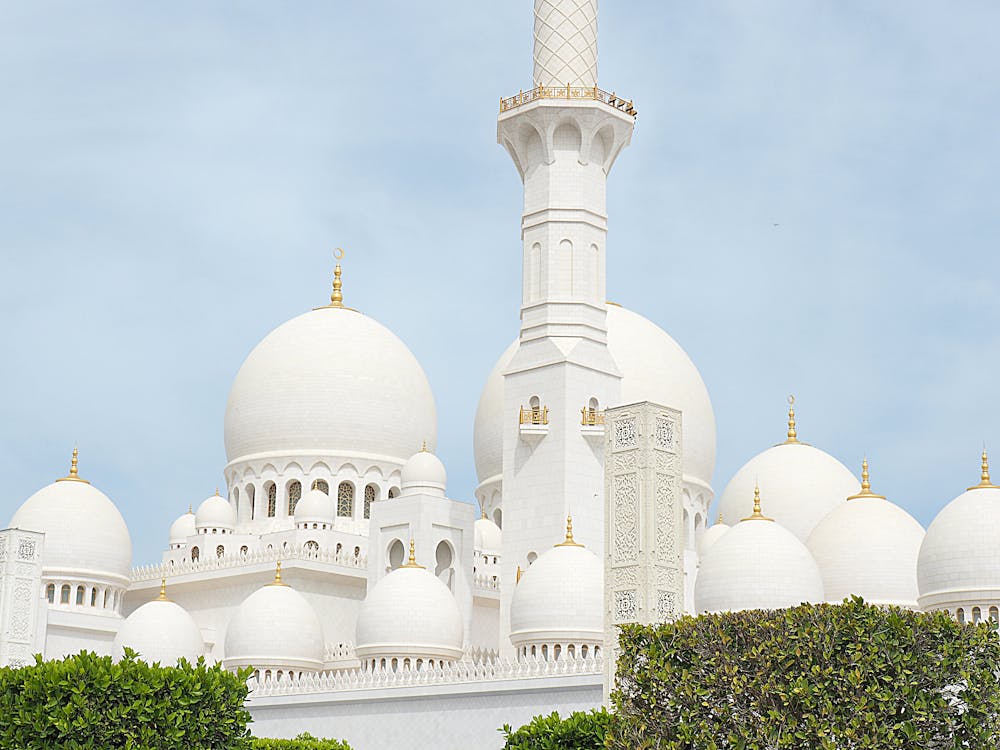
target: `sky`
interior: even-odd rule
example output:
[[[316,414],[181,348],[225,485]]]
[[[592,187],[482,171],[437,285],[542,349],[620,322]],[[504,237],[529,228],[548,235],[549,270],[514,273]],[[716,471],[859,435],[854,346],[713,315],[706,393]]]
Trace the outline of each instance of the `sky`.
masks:
[[[171,520],[223,484],[223,418],[228,389],[244,357],[272,328],[328,299],[333,247],[344,247],[345,301],[393,329],[422,363],[437,397],[439,454],[449,470],[449,496],[473,500],[472,424],[481,385],[518,328],[521,183],[495,133],[499,98],[531,86],[532,10],[529,0],[490,2],[64,2],[0,0],[0,353],[0,525],[35,491],[66,472],[72,446],[81,450],[81,472],[115,501],[130,527],[136,564],[159,560]],[[639,114],[633,140],[609,176],[608,296],[661,325],[689,352],[708,386],[718,422],[716,494],[747,459],[784,438],[787,394],[797,395],[799,438],[831,453],[857,472],[867,452],[875,488],[927,525],[941,507],[978,479],[982,444],[994,445],[1000,470],[1000,57],[995,51],[1000,5],[991,1],[605,0],[600,9],[600,86],[633,99]]]

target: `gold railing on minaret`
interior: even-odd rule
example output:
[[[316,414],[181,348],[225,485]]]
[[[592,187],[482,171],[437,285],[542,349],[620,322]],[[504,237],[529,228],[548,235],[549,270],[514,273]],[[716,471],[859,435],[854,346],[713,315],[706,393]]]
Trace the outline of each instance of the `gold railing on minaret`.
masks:
[[[598,101],[617,109],[633,117],[637,117],[637,112],[634,107],[632,101],[618,97],[616,93],[603,91],[596,86],[591,87],[567,86],[538,86],[514,96],[500,99],[500,114],[534,101],[542,99],[582,100]]]
[[[603,411],[597,409],[586,407],[581,408],[581,426],[603,426],[605,423],[605,415]]]
[[[519,421],[519,425],[547,425],[549,422],[549,410],[547,406],[534,406],[526,408],[520,406]]]

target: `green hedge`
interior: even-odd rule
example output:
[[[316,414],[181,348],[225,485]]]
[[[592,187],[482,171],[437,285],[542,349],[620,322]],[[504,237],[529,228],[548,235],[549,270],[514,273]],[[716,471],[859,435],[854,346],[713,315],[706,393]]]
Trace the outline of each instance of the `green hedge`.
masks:
[[[611,717],[604,709],[587,712],[575,712],[565,719],[561,719],[557,711],[548,716],[537,716],[528,724],[515,731],[507,724],[501,730],[507,739],[503,750],[598,750],[605,747],[605,741]]]
[[[986,625],[961,625],[944,613],[925,614],[894,608],[873,607],[856,598],[841,605],[806,605],[781,611],[754,611],[690,618],[657,627],[627,626],[622,629],[614,702],[615,716],[607,747],[611,750],[765,750],[952,749],[1000,747],[1000,638]]]
[[[234,675],[218,666],[207,667],[202,659],[195,666],[182,660],[177,666],[166,667],[141,661],[130,651],[116,664],[109,658],[85,651],[58,661],[43,661],[37,656],[35,664],[20,668],[0,668],[0,747],[24,750],[146,748],[157,750],[242,750],[248,746],[250,714],[244,709],[249,671]]]
[[[281,739],[253,738],[252,743],[253,750],[352,750],[346,742],[330,739],[319,739],[307,733],[303,733],[292,739]]]

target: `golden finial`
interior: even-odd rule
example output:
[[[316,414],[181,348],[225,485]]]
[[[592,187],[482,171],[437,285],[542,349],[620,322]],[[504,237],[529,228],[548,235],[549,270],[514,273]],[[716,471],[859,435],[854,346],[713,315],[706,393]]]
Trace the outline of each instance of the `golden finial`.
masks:
[[[481,508],[481,519],[484,520],[488,520],[488,517],[486,512],[484,508]]]
[[[416,563],[415,556],[415,543],[413,538],[411,537],[409,547],[409,558],[407,564],[403,565],[402,568],[424,569],[424,567]]]
[[[796,427],[796,420],[794,407],[795,401],[795,395],[789,395],[788,398],[789,407],[788,416],[788,427],[786,444],[791,444],[798,443]]]
[[[158,601],[169,601],[166,595],[166,579],[161,577],[161,585],[159,594]]]
[[[566,533],[565,540],[561,543],[554,546],[559,547],[583,547],[584,545],[575,542],[573,535],[573,527],[572,516],[567,516]]]
[[[190,502],[189,505],[188,514],[193,514],[193,506]]]
[[[219,488],[220,487],[216,486],[215,491],[215,496],[220,496],[219,493]]]
[[[422,440],[422,445],[421,452],[429,452],[427,446],[426,440]]]
[[[981,459],[981,482],[977,485],[967,489],[971,490],[989,488],[997,488],[997,486],[992,484],[990,477],[989,464],[989,460],[987,450],[984,448]]]
[[[724,520],[723,515],[721,512],[718,515],[717,522],[715,523],[720,524],[724,524]]]
[[[74,447],[72,453],[70,473],[66,476],[56,481],[71,481],[89,484],[89,482],[79,477],[78,470],[78,448]]]
[[[885,499],[885,496],[877,495],[871,491],[869,467],[866,455],[863,460],[863,464],[861,490],[858,494],[850,496],[846,499],[850,500],[862,498]]]
[[[762,514],[760,492],[759,484],[755,484],[753,507],[753,513],[748,517],[741,519],[743,521],[757,520],[772,521],[775,519],[767,517]]]
[[[276,563],[276,567],[275,576],[273,580],[269,585],[276,586],[287,586],[282,579],[282,564],[279,559]]]
[[[333,290],[331,296],[330,307],[343,308],[342,279],[342,269],[339,261],[344,257],[344,251],[339,247],[334,250],[334,258],[338,261],[335,266],[334,273]]]

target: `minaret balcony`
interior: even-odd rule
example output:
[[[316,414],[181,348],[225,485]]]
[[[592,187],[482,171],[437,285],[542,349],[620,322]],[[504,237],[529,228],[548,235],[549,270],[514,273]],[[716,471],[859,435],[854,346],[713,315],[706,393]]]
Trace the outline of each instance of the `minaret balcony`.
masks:
[[[631,100],[625,100],[613,92],[607,92],[595,87],[572,86],[568,84],[564,86],[538,86],[508,98],[500,98],[500,110],[501,114],[529,103],[544,99],[587,101],[594,101],[603,103],[635,118],[637,113]]]
[[[522,439],[532,442],[536,442],[549,433],[549,410],[547,406],[533,405],[528,407],[520,406],[519,415],[519,433]]]
[[[603,441],[605,432],[605,415],[603,410],[587,407],[581,408],[581,433],[584,437],[598,441]]]

